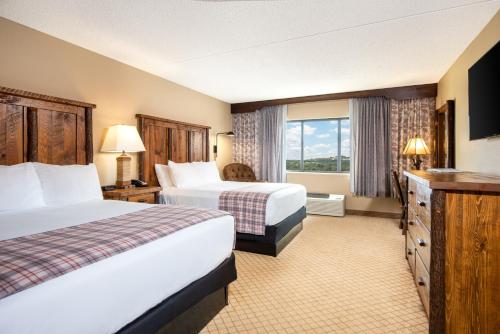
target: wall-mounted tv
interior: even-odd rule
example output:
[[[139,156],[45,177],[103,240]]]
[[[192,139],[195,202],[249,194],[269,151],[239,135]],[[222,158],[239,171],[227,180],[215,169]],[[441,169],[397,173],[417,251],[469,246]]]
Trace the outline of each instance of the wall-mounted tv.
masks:
[[[468,74],[469,117],[469,128],[470,140],[479,139],[494,136],[500,136],[500,42],[496,42],[498,43],[491,49],[469,69]]]

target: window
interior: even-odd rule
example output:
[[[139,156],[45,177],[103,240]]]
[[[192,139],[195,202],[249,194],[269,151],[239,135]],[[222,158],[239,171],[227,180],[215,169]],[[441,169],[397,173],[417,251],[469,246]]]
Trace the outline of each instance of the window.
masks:
[[[286,144],[286,167],[288,171],[306,171],[329,172],[348,172],[350,169],[350,124],[348,118],[338,118],[336,119],[308,120],[294,121],[287,122]]]

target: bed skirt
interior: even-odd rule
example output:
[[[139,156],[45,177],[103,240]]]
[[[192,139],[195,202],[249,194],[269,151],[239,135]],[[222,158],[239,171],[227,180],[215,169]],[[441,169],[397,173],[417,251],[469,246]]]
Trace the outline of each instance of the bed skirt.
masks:
[[[192,283],[175,294],[169,297],[117,332],[121,334],[178,333],[197,333],[203,329],[208,323],[228,302],[228,284],[235,281],[237,277],[234,253],[229,258],[208,274]]]
[[[297,211],[280,222],[274,225],[270,225],[266,226],[265,235],[261,236],[251,234],[241,233],[236,233],[236,244],[235,249],[238,250],[261,254],[267,255],[276,256],[285,248],[302,229],[302,222],[306,215],[306,208],[302,207]]]

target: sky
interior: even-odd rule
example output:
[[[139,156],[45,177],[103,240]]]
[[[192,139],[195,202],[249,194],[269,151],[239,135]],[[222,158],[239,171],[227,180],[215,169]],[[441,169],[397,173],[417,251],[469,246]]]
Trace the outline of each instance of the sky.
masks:
[[[304,121],[304,159],[337,157],[338,145],[338,124],[337,120],[318,120],[316,121]],[[287,127],[287,160],[300,160],[301,148],[301,122],[288,122]],[[349,120],[341,120],[341,147],[342,155],[346,156],[350,156],[349,139]]]

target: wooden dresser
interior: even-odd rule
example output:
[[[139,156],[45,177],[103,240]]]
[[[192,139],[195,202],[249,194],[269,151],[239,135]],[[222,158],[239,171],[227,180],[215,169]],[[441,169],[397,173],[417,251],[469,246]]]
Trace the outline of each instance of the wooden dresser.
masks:
[[[421,299],[429,318],[429,333],[500,333],[500,177],[496,177],[467,172],[455,173],[432,173],[424,171],[412,171],[403,173],[407,178],[408,200],[408,217],[406,227],[406,254]]]

